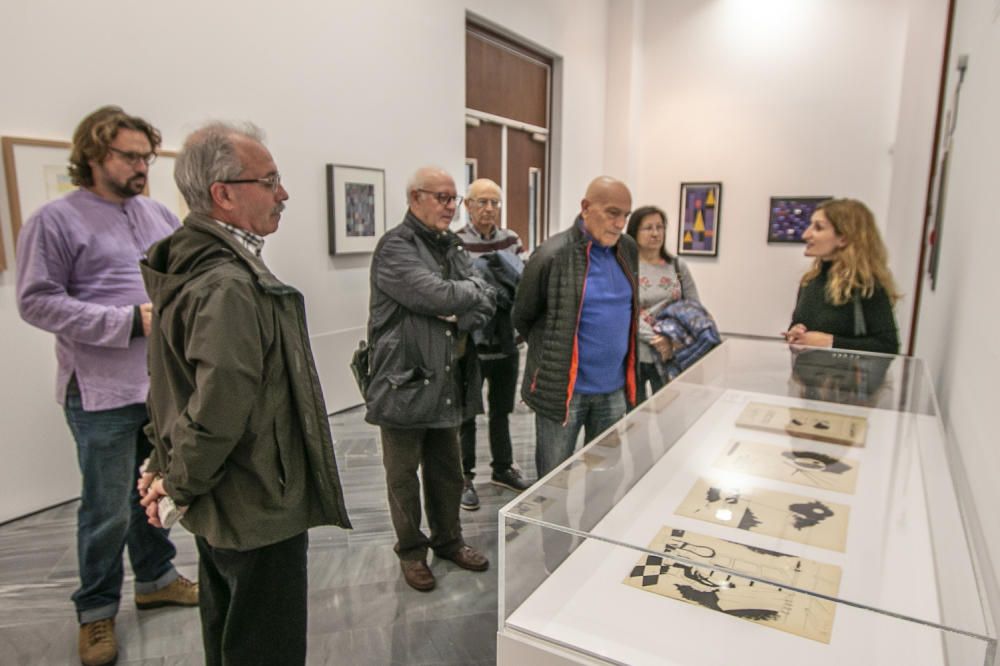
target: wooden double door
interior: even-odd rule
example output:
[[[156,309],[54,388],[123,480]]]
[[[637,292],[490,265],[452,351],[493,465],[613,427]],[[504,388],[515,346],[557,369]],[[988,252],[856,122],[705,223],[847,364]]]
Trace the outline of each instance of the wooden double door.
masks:
[[[518,233],[526,247],[532,249],[547,236],[549,133],[549,107],[551,80],[551,61],[487,30],[470,25],[467,30],[466,53],[466,184],[476,178],[488,178],[500,184],[504,194],[502,225]]]

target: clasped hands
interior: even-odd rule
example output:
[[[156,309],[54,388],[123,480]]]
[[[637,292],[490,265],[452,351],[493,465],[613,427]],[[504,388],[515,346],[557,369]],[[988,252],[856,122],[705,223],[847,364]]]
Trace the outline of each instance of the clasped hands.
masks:
[[[817,331],[809,331],[802,323],[796,323],[787,331],[781,334],[787,342],[794,347],[824,347],[829,348],[833,346],[833,335]]]
[[[155,527],[163,528],[159,514],[159,499],[168,496],[163,484],[163,478],[151,472],[142,472],[137,483],[137,487],[140,498],[140,503],[144,508],[149,524]],[[187,510],[188,506],[178,506],[177,508],[183,515]]]

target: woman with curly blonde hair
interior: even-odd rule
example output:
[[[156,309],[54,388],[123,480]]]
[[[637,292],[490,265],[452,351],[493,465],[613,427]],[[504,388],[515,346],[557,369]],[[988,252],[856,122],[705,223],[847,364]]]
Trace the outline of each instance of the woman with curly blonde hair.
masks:
[[[815,257],[815,262],[802,278],[791,326],[784,336],[789,343],[802,346],[829,347],[896,354],[900,347],[893,306],[900,296],[887,264],[887,252],[871,212],[862,202],[851,199],[833,199],[818,206],[802,238],[806,241],[805,255]]]

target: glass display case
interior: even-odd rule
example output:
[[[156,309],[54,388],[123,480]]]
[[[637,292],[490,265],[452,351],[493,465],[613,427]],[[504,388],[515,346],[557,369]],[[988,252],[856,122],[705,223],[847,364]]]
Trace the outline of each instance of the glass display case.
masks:
[[[608,663],[694,665],[990,664],[996,653],[996,632],[988,612],[970,530],[961,510],[965,498],[951,476],[953,462],[927,369],[919,359],[828,350],[793,351],[781,341],[731,338],[500,511],[498,664]]]

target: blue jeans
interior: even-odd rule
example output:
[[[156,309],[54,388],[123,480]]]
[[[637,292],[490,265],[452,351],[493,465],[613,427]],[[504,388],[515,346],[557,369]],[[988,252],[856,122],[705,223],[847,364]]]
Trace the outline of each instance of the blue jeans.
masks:
[[[625,390],[621,389],[610,393],[586,395],[574,394],[570,400],[568,419],[565,425],[537,414],[535,418],[536,430],[536,470],[539,478],[548,473],[573,454],[581,428],[584,430],[584,443],[589,442],[624,416],[626,412]]]
[[[169,585],[179,576],[171,562],[177,551],[168,538],[168,530],[155,528],[148,524],[137,491],[138,468],[152,449],[142,430],[148,419],[145,404],[135,404],[113,409],[89,412],[83,410],[80,395],[69,392],[63,410],[77,445],[78,462],[82,476],[81,502],[78,512],[77,548],[81,587],[72,595],[80,624],[116,616],[123,579],[122,553],[126,545],[136,582],[136,593],[148,593]]]

